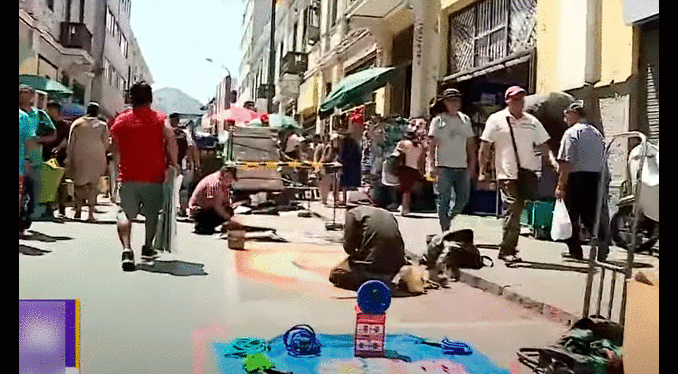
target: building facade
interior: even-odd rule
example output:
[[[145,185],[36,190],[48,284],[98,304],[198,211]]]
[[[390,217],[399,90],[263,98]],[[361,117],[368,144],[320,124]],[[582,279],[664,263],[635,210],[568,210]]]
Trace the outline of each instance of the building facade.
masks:
[[[584,100],[591,120],[608,136],[628,130],[641,130],[658,142],[659,94],[658,32],[658,2],[626,0],[435,0],[290,0],[279,4],[276,12],[276,99],[280,104],[276,111],[296,115],[307,128],[314,127],[319,134],[331,130],[340,110],[327,118],[318,117],[318,107],[337,84],[348,75],[373,66],[398,68],[398,75],[390,83],[374,92],[371,100],[365,100],[372,112],[382,116],[427,117],[429,101],[447,87],[459,88],[464,94],[464,110],[470,113],[480,132],[487,116],[503,106],[503,92],[511,85],[522,85],[531,95],[562,91]],[[256,92],[267,79],[270,22],[248,46],[243,38],[243,45],[254,52],[243,62],[242,101],[257,99]],[[264,9],[263,14],[270,14],[270,9]]]
[[[151,84],[153,80],[130,26],[131,0],[99,0],[93,1],[57,0],[19,0],[19,49],[20,53],[19,73],[45,76],[58,81],[74,91],[72,101],[82,104],[92,101],[98,102],[106,116],[111,118],[124,110],[127,90],[134,81],[144,80]]]

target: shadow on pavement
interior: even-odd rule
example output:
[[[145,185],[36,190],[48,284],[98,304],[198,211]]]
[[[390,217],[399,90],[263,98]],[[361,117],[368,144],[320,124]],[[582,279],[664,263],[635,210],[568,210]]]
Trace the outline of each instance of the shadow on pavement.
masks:
[[[198,276],[209,275],[204,270],[204,264],[184,262],[184,261],[173,260],[169,261],[156,260],[152,263],[145,263],[141,262],[136,264],[137,270],[147,271],[147,272],[168,274],[176,276]]]
[[[55,236],[51,236],[32,230],[28,230],[28,234],[22,239],[27,240],[32,240],[49,243],[53,243],[57,241],[64,240],[72,240],[72,237]]]
[[[51,251],[39,249],[37,248],[25,245],[19,244],[19,253],[30,256],[41,256],[47,253],[50,253]]]

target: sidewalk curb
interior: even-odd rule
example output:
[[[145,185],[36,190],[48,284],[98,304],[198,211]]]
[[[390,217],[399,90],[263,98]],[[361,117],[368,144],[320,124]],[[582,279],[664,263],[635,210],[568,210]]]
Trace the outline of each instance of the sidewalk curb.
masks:
[[[547,317],[554,322],[570,326],[580,319],[580,317],[563,310],[559,307],[535,300],[512,291],[508,291],[506,286],[501,286],[497,284],[476,276],[463,270],[460,270],[461,275],[459,281],[470,286],[495,295],[517,304],[535,313],[541,314]]]
[[[532,299],[528,297],[506,289],[510,286],[501,285],[488,281],[460,268],[460,277],[459,281],[470,286],[503,298],[535,313],[543,315],[550,319],[551,321],[562,324],[569,327],[582,318],[556,306]],[[324,220],[331,220],[331,217],[326,217],[321,213],[316,210],[311,209],[312,214]]]

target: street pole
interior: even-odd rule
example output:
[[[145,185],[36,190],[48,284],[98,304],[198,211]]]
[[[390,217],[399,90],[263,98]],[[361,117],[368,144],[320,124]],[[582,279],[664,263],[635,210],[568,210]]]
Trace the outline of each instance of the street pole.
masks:
[[[275,69],[275,33],[276,11],[276,0],[271,0],[270,42],[269,59],[269,63],[267,95],[268,103],[267,101],[268,109],[268,113],[272,115],[273,109],[273,98],[275,91],[274,87]]]

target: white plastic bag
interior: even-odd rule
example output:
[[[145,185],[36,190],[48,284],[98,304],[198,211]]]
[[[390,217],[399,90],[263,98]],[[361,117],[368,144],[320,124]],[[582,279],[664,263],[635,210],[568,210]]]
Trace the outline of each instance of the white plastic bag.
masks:
[[[570,220],[569,215],[564,202],[562,199],[558,199],[555,204],[552,223],[550,232],[552,240],[556,241],[569,239],[572,235],[572,225]]]

